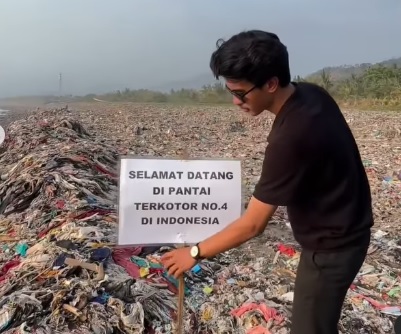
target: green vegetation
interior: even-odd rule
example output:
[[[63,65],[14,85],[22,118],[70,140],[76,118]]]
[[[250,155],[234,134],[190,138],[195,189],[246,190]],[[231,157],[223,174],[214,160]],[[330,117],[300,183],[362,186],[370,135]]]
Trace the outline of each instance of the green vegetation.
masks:
[[[177,103],[227,103],[232,100],[232,96],[228,93],[223,84],[219,82],[212,85],[205,85],[201,90],[188,89],[172,90],[168,93],[164,93],[156,91],[147,90],[143,89],[139,90],[134,90],[126,89],[123,91],[119,91],[98,96],[92,95],[86,96],[86,99],[91,99],[95,98],[101,100],[113,102],[153,102],[162,103],[166,102]]]
[[[327,67],[303,78],[299,76],[294,77],[294,81],[304,81],[316,83],[322,86],[330,92],[341,105],[349,107],[355,107],[361,109],[378,109],[401,110],[401,57],[374,64],[362,64],[351,66]],[[185,104],[190,103],[217,104],[232,103],[232,97],[220,81],[214,84],[204,86],[200,89],[186,89],[172,90],[168,93],[143,89],[133,90],[128,89],[101,95],[90,94],[84,97],[71,96],[55,97],[33,97],[6,99],[0,101],[4,105],[10,105],[15,101],[20,102],[26,100],[32,102],[40,98],[43,103],[58,102],[67,103],[71,102],[101,100],[111,102],[169,103],[176,103]]]
[[[356,106],[366,108],[376,108],[396,109],[401,110],[401,67],[398,62],[401,64],[401,58],[394,61],[389,61],[374,65],[368,64],[364,64],[352,67],[325,68],[309,76],[302,78],[298,76],[294,78],[294,81],[306,81],[316,83],[322,86],[330,92],[336,99],[341,104],[349,106]],[[222,83],[218,82],[213,85],[208,85],[199,90],[188,89],[174,90],[168,93],[164,93],[150,90],[132,90],[128,89],[98,96],[90,95],[85,97],[86,100],[96,98],[102,100],[113,102],[143,102],[176,103],[231,103],[232,97],[227,91]]]
[[[387,66],[380,64],[381,65],[371,66],[365,69],[359,74],[351,73],[349,77],[346,77],[340,80],[334,80],[335,76],[327,69],[322,70],[319,74],[315,74],[304,79],[297,77],[296,81],[307,81],[319,84],[329,91],[339,102],[343,104],[367,107],[376,108],[401,109],[401,66],[394,64]]]

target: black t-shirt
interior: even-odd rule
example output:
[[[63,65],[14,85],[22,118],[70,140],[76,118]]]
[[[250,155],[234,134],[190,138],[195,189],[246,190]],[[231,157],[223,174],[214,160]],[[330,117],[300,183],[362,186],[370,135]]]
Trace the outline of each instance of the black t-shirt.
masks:
[[[295,238],[303,248],[313,250],[330,250],[358,245],[366,245],[370,239],[370,228],[373,224],[373,219],[370,187],[354,137],[336,102],[322,87],[308,83],[293,83],[297,89],[286,102],[276,117],[269,135],[260,179],[254,190],[254,198],[271,205],[286,206]]]

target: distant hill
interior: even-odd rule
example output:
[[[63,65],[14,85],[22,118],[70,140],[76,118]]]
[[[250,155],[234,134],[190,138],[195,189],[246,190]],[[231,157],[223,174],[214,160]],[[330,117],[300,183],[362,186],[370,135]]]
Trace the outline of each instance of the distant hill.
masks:
[[[355,75],[361,74],[365,70],[370,67],[380,65],[388,67],[396,65],[401,67],[401,57],[395,58],[390,59],[377,63],[364,63],[353,65],[346,65],[331,67],[326,67],[315,72],[310,74],[311,75],[306,76],[307,79],[315,77],[320,76],[323,70],[327,71],[329,73],[332,80],[335,81],[346,79],[350,77],[354,74]]]
[[[341,80],[349,78],[353,74],[357,75],[361,73],[368,68],[375,65],[392,66],[395,64],[401,68],[401,57],[395,58],[386,60],[375,64],[373,63],[364,63],[352,65],[346,65],[331,67],[325,67],[324,70],[328,71],[332,80],[335,81]],[[168,92],[172,89],[179,90],[183,88],[190,89],[201,89],[205,85],[217,83],[211,73],[206,74],[206,73],[184,80],[179,80],[165,83],[161,85],[149,87],[150,90],[162,91],[163,92]],[[307,79],[315,77],[320,76],[323,70],[321,69],[306,76]]]

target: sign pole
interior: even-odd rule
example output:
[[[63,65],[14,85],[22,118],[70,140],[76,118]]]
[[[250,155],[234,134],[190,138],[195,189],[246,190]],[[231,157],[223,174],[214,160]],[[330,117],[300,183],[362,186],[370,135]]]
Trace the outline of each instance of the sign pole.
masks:
[[[177,314],[177,334],[183,334],[184,332],[183,319],[184,321],[184,307],[185,289],[185,285],[184,274],[185,273],[181,274],[179,278],[178,293]],[[189,155],[187,150],[185,148],[181,155],[181,159],[185,160],[189,160]],[[178,248],[182,248],[185,247],[185,244],[183,245],[178,246]]]
[[[183,324],[184,316],[184,303],[185,287],[184,274],[181,274],[179,278],[179,286],[177,310],[177,334],[183,334],[184,332]]]

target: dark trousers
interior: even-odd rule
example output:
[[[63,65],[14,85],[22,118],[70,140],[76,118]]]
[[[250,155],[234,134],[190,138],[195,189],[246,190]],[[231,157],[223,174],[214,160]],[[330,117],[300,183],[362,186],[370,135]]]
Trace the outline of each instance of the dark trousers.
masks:
[[[328,252],[319,252],[304,250],[301,254],[295,285],[292,320],[291,330],[291,334],[338,334],[338,324],[341,314],[342,308],[347,291],[363,263],[367,253],[368,245],[338,251]]]

